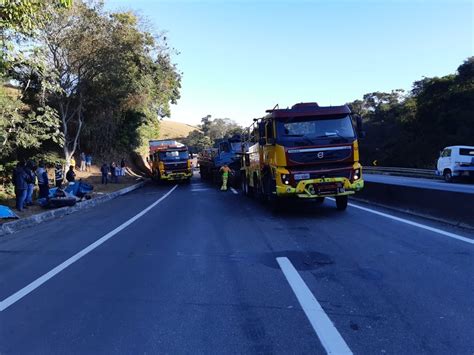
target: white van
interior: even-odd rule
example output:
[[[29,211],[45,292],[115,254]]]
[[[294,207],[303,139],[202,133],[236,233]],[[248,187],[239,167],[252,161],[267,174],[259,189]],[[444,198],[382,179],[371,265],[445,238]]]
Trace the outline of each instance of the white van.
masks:
[[[440,152],[440,156],[437,162],[437,175],[441,175],[444,176],[445,181],[450,182],[456,177],[466,176],[469,177],[474,177],[474,146],[450,146],[445,148]]]

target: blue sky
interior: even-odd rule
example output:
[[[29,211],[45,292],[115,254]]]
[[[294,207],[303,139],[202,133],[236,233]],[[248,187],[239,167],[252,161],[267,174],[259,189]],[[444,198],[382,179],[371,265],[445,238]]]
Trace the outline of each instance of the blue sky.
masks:
[[[338,105],[361,97],[365,93],[375,91],[388,91],[398,88],[409,90],[413,81],[426,77],[447,75],[454,72],[461,62],[474,53],[473,1],[378,1],[372,0],[346,1],[274,1],[264,0],[216,1],[177,0],[171,1],[135,0],[110,0],[105,2],[110,10],[133,10],[149,19],[156,30],[166,30],[171,45],[181,53],[173,58],[183,73],[181,100],[172,109],[172,120],[195,124],[208,113],[214,118],[229,117],[244,125],[250,124],[253,117],[261,117],[265,110],[279,103],[282,108],[303,101],[316,101],[321,105]]]

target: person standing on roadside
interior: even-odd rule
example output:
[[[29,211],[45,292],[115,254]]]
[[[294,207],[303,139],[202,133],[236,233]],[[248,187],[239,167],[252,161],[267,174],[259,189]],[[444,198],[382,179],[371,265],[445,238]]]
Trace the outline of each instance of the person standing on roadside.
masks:
[[[25,201],[25,205],[29,206],[33,204],[33,195],[34,189],[36,182],[36,173],[35,175],[36,168],[35,164],[33,161],[29,160],[26,164],[25,169],[26,174],[28,175],[27,182],[27,193]]]
[[[45,163],[41,161],[39,164],[39,166],[36,171],[37,181],[38,179],[39,193],[39,198],[48,198],[49,194],[49,183],[48,176],[47,172],[45,168]]]
[[[125,176],[125,171],[126,163],[124,158],[122,158],[120,164],[120,176]]]
[[[88,154],[85,159],[86,159],[86,171],[90,172],[91,170],[92,158],[91,154]]]
[[[84,152],[81,152],[80,155],[80,159],[81,163],[80,166],[80,170],[81,172],[86,171],[86,156]]]
[[[104,162],[101,168],[102,179],[101,182],[103,184],[107,184],[108,182],[108,178],[109,168],[107,164],[105,163]]]
[[[25,203],[27,194],[28,182],[28,175],[25,170],[25,162],[18,162],[16,168],[14,169],[12,179],[15,187],[16,203],[16,209],[21,212],[25,207],[26,209]]]
[[[63,181],[64,177],[63,168],[61,164],[62,163],[57,162],[55,166],[55,183],[56,187],[61,188]]]
[[[116,183],[118,182],[117,175],[117,167],[115,162],[112,162],[110,166],[111,181],[112,183]]]

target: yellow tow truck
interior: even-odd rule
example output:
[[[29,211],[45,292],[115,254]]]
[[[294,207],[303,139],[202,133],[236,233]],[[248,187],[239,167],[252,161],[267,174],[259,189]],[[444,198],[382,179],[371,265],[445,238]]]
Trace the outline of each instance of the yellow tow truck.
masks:
[[[254,119],[254,123],[249,127],[244,139],[249,146],[248,150],[242,153],[241,169],[243,194],[261,197],[268,201],[279,201],[289,197],[314,200],[322,203],[325,197],[335,197],[337,210],[345,210],[348,202],[348,196],[363,189],[362,167],[359,161],[359,149],[358,138],[364,135],[360,116],[353,115],[347,105],[339,106],[322,107],[313,102],[296,104],[290,108],[282,109],[277,107],[266,111],[267,115],[262,118]]]

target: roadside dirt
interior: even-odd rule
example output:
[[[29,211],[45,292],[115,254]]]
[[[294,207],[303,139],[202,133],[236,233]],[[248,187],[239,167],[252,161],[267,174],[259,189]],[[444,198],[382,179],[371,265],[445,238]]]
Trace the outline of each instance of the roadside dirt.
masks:
[[[92,198],[119,190],[137,183],[142,179],[142,177],[126,167],[126,175],[119,177],[118,183],[110,183],[110,174],[109,176],[109,184],[101,184],[101,175],[99,167],[93,165],[90,171],[82,172],[77,169],[76,172],[76,180],[81,180],[93,185],[94,189],[92,194]],[[15,199],[13,197],[5,200],[0,200],[0,204],[8,206],[21,218],[27,217],[45,211],[45,209],[35,204],[33,206],[29,206],[26,210],[20,212],[15,209]],[[54,183],[54,171],[51,169],[47,171],[50,177],[50,181]],[[38,194],[38,188],[36,185],[34,193],[34,201],[36,201]],[[13,219],[0,219],[0,223],[11,221]],[[52,183],[49,187],[53,187]]]

